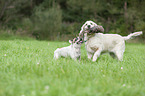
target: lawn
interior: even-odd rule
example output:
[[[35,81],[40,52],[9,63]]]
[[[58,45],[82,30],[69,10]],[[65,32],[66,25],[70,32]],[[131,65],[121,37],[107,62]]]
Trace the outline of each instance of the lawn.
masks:
[[[126,49],[124,55],[124,59],[122,62],[118,61],[107,54],[100,56],[97,62],[93,62],[87,59],[86,51],[83,44],[81,52],[82,52],[82,57],[81,61],[75,61],[69,58],[61,58],[57,60],[57,61],[53,59],[53,53],[56,48],[70,45],[66,42],[52,42],[48,41],[26,40],[0,40],[0,96],[145,96],[145,44],[129,44],[131,43],[126,44]]]

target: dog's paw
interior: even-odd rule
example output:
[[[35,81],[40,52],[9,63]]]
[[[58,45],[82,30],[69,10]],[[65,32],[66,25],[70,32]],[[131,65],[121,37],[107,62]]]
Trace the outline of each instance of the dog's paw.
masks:
[[[92,61],[95,62],[97,61],[93,59]]]

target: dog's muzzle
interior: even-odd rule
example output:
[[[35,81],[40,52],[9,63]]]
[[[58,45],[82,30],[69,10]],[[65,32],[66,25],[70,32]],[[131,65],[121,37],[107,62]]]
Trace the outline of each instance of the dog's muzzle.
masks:
[[[90,34],[94,33],[98,33],[98,29],[97,31],[96,27],[93,27],[87,30],[89,31],[86,33]]]

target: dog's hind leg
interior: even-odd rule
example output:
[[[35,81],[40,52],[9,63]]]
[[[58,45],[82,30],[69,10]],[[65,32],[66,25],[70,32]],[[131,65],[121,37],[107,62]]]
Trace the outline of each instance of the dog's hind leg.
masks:
[[[116,54],[117,58],[119,61],[123,61],[123,53],[125,52],[117,51]]]
[[[54,53],[54,59],[58,59],[59,57],[58,53]]]
[[[125,49],[125,42],[123,41],[124,42],[120,42],[116,47],[115,55],[116,55],[118,60],[121,61],[123,61],[123,56]]]

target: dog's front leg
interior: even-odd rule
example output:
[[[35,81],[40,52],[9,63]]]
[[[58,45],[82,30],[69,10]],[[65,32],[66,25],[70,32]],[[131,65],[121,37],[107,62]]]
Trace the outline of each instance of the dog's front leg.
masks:
[[[87,53],[88,59],[91,59],[93,55],[92,53],[88,52]]]
[[[98,50],[94,53],[93,60],[91,61],[95,62],[100,55],[101,54],[101,50]]]
[[[87,33],[84,33],[84,41],[86,42],[88,40]]]

